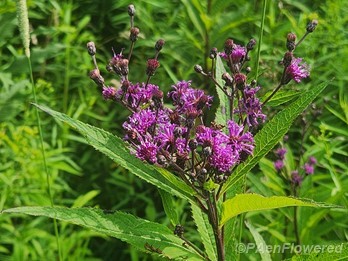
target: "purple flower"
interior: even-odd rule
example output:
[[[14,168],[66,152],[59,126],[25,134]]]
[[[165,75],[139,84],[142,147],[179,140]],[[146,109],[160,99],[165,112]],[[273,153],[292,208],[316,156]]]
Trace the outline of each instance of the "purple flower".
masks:
[[[226,123],[228,124],[229,136],[229,143],[232,147],[235,150],[240,154],[243,152],[249,155],[252,154],[254,147],[254,140],[252,134],[249,132],[243,133],[243,126],[238,125],[238,124],[233,121],[230,120]]]
[[[314,167],[313,165],[309,163],[305,163],[303,167],[304,170],[307,175],[312,175],[314,172]]]
[[[308,163],[312,165],[318,164],[317,163],[317,161],[315,157],[314,156],[310,156],[308,160]]]
[[[283,160],[285,155],[287,151],[285,148],[278,148],[275,152],[278,158]]]
[[[140,112],[136,112],[134,113],[129,117],[127,122],[124,122],[123,127],[127,132],[128,133],[136,133],[139,135],[144,135],[151,130],[149,129],[155,126],[156,122],[156,117],[155,112],[154,112],[149,109],[144,109],[146,110],[141,110]],[[128,135],[126,135],[125,139],[129,139]]]
[[[157,157],[158,146],[152,141],[151,141],[150,137],[146,136],[146,137],[140,139],[140,143],[136,148],[136,157],[151,164],[153,164],[157,162]]]
[[[246,54],[246,50],[245,47],[240,46],[238,45],[234,45],[234,47],[231,54],[231,58],[233,63],[237,63],[241,62],[244,58]]]
[[[145,83],[139,83],[135,84],[130,84],[126,91],[125,92],[121,89],[117,91],[116,96],[117,99],[121,99],[121,97],[125,97],[123,98],[127,105],[129,106],[133,109],[136,109],[141,106],[145,104],[148,104],[152,98],[153,94],[157,92],[159,89],[159,87],[155,85],[151,84],[145,85]]]
[[[116,90],[115,88],[111,87],[103,87],[103,89],[102,94],[104,99],[106,100],[113,99],[115,98]]]
[[[237,163],[239,159],[239,155],[234,151],[233,151],[232,147],[228,145],[223,146],[219,145],[221,146],[213,146],[212,154],[210,155],[208,159],[211,166],[220,172],[224,173],[229,171],[233,165]]]
[[[244,58],[246,54],[246,48],[239,45],[233,44],[233,48],[231,53],[230,55],[232,62],[233,63],[235,64],[241,62]],[[229,61],[229,56],[224,52],[220,52],[219,55],[227,61]]]
[[[253,126],[257,126],[259,124],[258,120],[260,119],[262,123],[266,120],[266,115],[262,113],[261,104],[258,98],[256,98],[256,92],[261,88],[259,87],[254,88],[246,87],[243,91],[244,93],[243,98],[239,100],[239,108],[234,112],[239,113],[245,113],[246,115],[246,121],[249,127]]]
[[[284,166],[284,161],[282,160],[276,160],[274,163],[274,165],[275,169],[279,172]]]
[[[304,78],[306,78],[310,75],[309,71],[309,67],[306,63],[302,63],[301,65],[302,59],[303,58],[293,58],[291,64],[286,68],[284,77],[283,84],[287,84],[292,78],[295,82],[299,83]]]
[[[291,179],[292,183],[296,186],[300,186],[302,182],[303,178],[302,177],[297,170],[293,171],[292,171],[291,175]]]
[[[204,91],[191,88],[191,81],[181,81],[171,87],[175,90],[168,93],[168,97],[172,99],[174,105],[178,113],[182,114],[195,113],[196,117],[202,114],[202,110],[205,106],[210,107],[212,103],[212,97],[204,94]]]

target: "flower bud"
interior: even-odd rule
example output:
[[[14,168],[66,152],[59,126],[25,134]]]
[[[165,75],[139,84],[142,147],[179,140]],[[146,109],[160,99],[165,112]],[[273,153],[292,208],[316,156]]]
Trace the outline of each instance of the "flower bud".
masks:
[[[289,33],[287,36],[287,41],[286,46],[289,51],[293,51],[295,49],[296,45],[295,40],[296,42],[296,35],[293,33]]]
[[[128,38],[132,41],[130,42],[134,42],[137,41],[138,36],[140,32],[139,28],[135,27],[132,27],[130,30],[130,38]]]
[[[222,78],[225,82],[225,85],[228,86],[232,86],[233,80],[233,79],[229,73],[226,72],[222,74]]]
[[[203,73],[203,69],[200,65],[196,64],[194,67],[194,70],[198,73]]]
[[[215,59],[217,57],[218,51],[216,47],[213,47],[210,51],[210,57],[209,55],[210,59]]]
[[[188,144],[190,149],[193,151],[194,150],[198,147],[198,143],[196,139],[191,139]]]
[[[245,76],[247,75],[240,73],[236,73],[238,74],[235,74],[234,78],[236,85],[236,86],[239,90],[243,90],[245,86],[247,77]]]
[[[312,21],[308,23],[306,29],[308,33],[312,33],[316,28],[317,24],[318,26],[318,21],[316,20],[312,20]]]
[[[226,55],[230,55],[231,54],[234,47],[234,43],[232,39],[228,39],[225,41],[224,50],[226,54]]]
[[[160,65],[161,64],[157,61],[159,60],[153,59],[149,59],[147,62],[146,74],[149,76],[153,76],[154,75],[156,70]]]
[[[165,43],[165,40],[161,39],[160,39],[156,42],[155,46],[155,50],[159,52],[163,47]]]
[[[248,51],[249,51],[253,50],[255,45],[256,45],[256,40],[255,39],[251,39],[248,43],[246,47]]]
[[[176,235],[180,237],[182,237],[184,233],[184,227],[181,225],[176,225],[174,232],[174,235]]]
[[[128,6],[128,12],[129,16],[132,16],[130,17],[134,16],[136,11],[134,5],[132,4]]]
[[[100,74],[99,69],[93,69],[89,74],[90,77],[99,87],[103,87],[104,85],[104,79]]]
[[[93,56],[94,55],[96,54],[96,48],[94,42],[88,42],[87,44],[87,48],[89,55]]]
[[[293,53],[289,51],[290,52],[286,52],[283,58],[283,64],[286,68],[287,67],[291,64],[293,57]]]

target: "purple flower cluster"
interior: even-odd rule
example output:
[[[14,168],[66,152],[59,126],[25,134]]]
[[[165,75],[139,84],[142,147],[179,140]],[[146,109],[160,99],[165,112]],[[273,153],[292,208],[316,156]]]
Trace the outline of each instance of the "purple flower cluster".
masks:
[[[305,174],[310,175],[314,174],[314,168],[317,162],[316,158],[312,156],[310,158],[309,156],[308,162],[304,164],[303,168],[305,172]]]
[[[157,88],[151,85],[146,86],[140,84],[130,85],[126,92],[118,91],[117,99],[123,99],[130,107],[136,109],[133,113],[123,125],[126,132],[125,140],[132,144],[135,150],[134,154],[140,159],[152,164],[164,165],[169,162],[177,164],[184,169],[194,167],[189,165],[193,157],[200,159],[197,164],[202,168],[214,170],[218,173],[226,173],[230,171],[232,167],[241,161],[244,156],[252,154],[254,146],[254,142],[253,137],[250,132],[244,132],[244,128],[233,121],[228,121],[228,134],[213,126],[209,127],[202,125],[195,126],[194,122],[203,114],[203,110],[210,107],[213,99],[201,90],[193,89],[190,81],[181,81],[174,85],[168,95],[174,105],[174,109],[165,108],[164,106],[157,106],[150,94]],[[144,109],[140,109],[145,101],[149,105]],[[190,146],[190,144],[195,144],[195,146]],[[134,92],[135,88],[138,92]]]
[[[260,87],[256,87],[254,88],[250,86],[246,86],[243,91],[243,95],[238,104],[238,109],[235,110],[236,113],[241,113],[246,115],[246,122],[249,127],[254,127],[258,125],[259,125],[259,120],[263,123],[266,119],[266,115],[262,113],[262,108],[261,104],[259,100],[256,96],[256,93],[259,91]]]
[[[306,63],[302,63],[302,58],[293,58],[290,65],[286,68],[285,73],[285,79],[289,79],[284,81],[290,81],[292,78],[295,82],[299,83],[304,78],[306,78],[310,75],[309,71],[309,67]]]
[[[302,174],[297,170],[292,171],[291,174],[290,179],[291,177],[291,182],[296,186],[300,186],[304,178],[303,175],[305,174],[308,175],[312,175],[314,172],[314,168],[317,162],[316,158],[312,156],[308,158],[308,160],[302,167],[304,174],[303,174]],[[277,159],[274,163],[275,170],[276,169],[279,173],[284,167],[284,163],[285,155],[288,151],[284,148],[280,148],[275,151],[275,152]]]
[[[275,153],[278,159],[274,162],[274,166],[277,171],[279,172],[283,169],[284,165],[285,153],[286,155],[287,150],[284,148],[280,148],[276,150]]]

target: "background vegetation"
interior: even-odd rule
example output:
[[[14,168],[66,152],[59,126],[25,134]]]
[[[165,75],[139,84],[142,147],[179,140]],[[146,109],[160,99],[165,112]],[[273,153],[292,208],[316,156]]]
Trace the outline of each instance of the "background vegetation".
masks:
[[[289,152],[286,163],[289,170],[312,154],[319,161],[314,175],[304,181],[298,196],[336,204],[347,207],[348,167],[348,94],[346,87],[348,66],[348,7],[345,1],[321,1],[269,1],[266,12],[265,32],[262,44],[259,81],[264,93],[274,88],[281,71],[278,63],[285,51],[285,36],[292,31],[301,37],[308,20],[319,19],[319,27],[296,51],[297,56],[303,56],[311,66],[311,77],[305,84],[288,86],[287,88],[309,88],[328,80],[333,79],[325,91],[291,129],[285,144]],[[39,103],[65,113],[72,117],[122,135],[121,125],[128,115],[119,105],[104,101],[88,76],[92,63],[86,49],[86,43],[91,40],[96,43],[99,67],[103,68],[112,55],[111,47],[118,53],[124,47],[127,54],[130,44],[128,40],[129,20],[127,13],[128,1],[65,1],[37,0],[28,2],[31,31],[31,55]],[[140,27],[141,35],[135,47],[130,69],[132,81],[145,81],[145,61],[154,55],[153,44],[160,38],[166,39],[166,44],[160,56],[161,66],[152,81],[166,91],[179,79],[192,80],[196,86],[210,91],[211,85],[196,75],[192,67],[197,63],[208,68],[207,54],[212,46],[222,49],[225,38],[232,37],[237,43],[244,44],[251,38],[258,38],[261,21],[262,1],[256,1],[180,1],[133,1],[137,11],[135,25]],[[18,31],[14,1],[4,0],[0,4],[0,210],[18,206],[49,205],[46,176],[43,166],[34,107],[29,103],[33,100],[26,62]],[[157,189],[141,181],[90,147],[72,130],[41,113],[47,161],[52,180],[53,204],[72,207],[94,206],[110,210],[121,210],[169,225],[169,221],[165,216]],[[58,254],[52,219],[20,216],[0,215],[0,260],[54,260]],[[151,256],[138,252],[124,243],[81,228],[60,222],[58,226],[63,255],[67,260],[153,260]],[[305,244],[322,244],[346,242],[348,237],[348,220],[344,212],[308,208],[299,210],[299,227],[301,242]],[[295,241],[291,217],[293,209],[288,209],[248,214],[245,218],[258,230],[269,244],[278,244]],[[248,190],[269,196],[286,194],[290,185],[279,178],[273,166],[274,155],[268,155],[248,176]],[[182,210],[181,217],[188,238],[195,240],[195,229],[185,202],[177,200],[178,209]],[[254,242],[250,232],[246,227],[241,234],[242,242]],[[240,258],[259,260],[259,254],[249,255]],[[290,256],[274,255],[276,261]],[[278,111],[277,107],[270,109],[270,113]],[[107,80],[116,82],[110,76]]]

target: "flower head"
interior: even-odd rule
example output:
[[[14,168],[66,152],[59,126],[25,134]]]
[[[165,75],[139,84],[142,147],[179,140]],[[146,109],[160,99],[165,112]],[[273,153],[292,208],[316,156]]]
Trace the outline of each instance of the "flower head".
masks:
[[[296,185],[297,187],[301,185],[303,179],[302,177],[297,170],[293,171],[292,170],[291,176],[291,180],[295,187]]]
[[[302,62],[302,58],[293,58],[291,64],[286,68],[284,78],[282,83],[285,84],[287,84],[292,78],[295,82],[300,83],[303,78],[307,78],[310,75],[309,70],[309,66],[305,63],[300,63]]]

